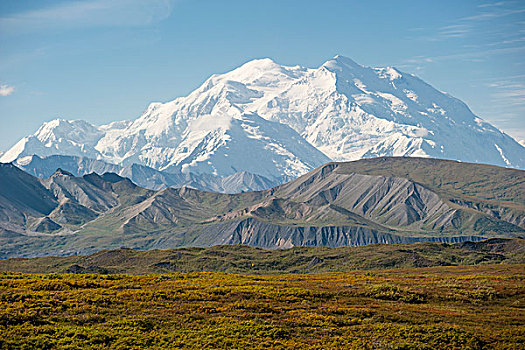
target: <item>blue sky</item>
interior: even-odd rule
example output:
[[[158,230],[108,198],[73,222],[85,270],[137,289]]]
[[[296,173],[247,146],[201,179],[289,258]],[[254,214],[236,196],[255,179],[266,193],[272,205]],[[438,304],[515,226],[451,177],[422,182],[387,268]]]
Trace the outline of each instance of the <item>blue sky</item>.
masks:
[[[366,66],[392,66],[417,75],[432,85],[465,101],[476,114],[518,139],[525,139],[525,1],[382,1],[282,0],[278,1],[158,0],[96,0],[74,1],[42,0],[1,0],[0,5],[0,150],[6,150],[22,137],[34,132],[43,122],[56,118],[81,119],[97,124],[138,117],[151,101],[167,101],[190,92],[212,74],[228,71],[253,58],[269,57],[282,64],[316,67],[337,54],[345,55]]]

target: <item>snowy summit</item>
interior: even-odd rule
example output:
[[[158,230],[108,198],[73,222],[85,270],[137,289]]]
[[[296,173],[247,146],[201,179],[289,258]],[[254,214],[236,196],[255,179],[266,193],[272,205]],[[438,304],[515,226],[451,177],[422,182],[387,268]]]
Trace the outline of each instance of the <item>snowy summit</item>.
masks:
[[[442,158],[525,169],[525,148],[513,139],[472,113],[465,103],[434,88],[413,75],[402,72],[393,67],[373,68],[363,66],[346,57],[337,56],[317,68],[281,66],[270,59],[253,60],[230,72],[212,76],[188,96],[165,103],[152,103],[137,120],[97,126],[81,121],[53,120],[42,125],[36,133],[21,140],[0,158],[1,162],[10,162],[28,155],[48,156],[57,154],[86,157],[124,165],[136,163],[171,172],[207,173],[224,176],[243,171],[270,177],[297,176],[331,160],[339,161],[381,156],[412,156]]]

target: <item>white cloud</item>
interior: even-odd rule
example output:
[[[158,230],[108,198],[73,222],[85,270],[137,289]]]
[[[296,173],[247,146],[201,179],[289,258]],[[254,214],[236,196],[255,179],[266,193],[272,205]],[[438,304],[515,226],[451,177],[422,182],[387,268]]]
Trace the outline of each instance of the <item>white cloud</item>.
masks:
[[[502,55],[514,54],[518,54],[525,53],[525,45],[520,45],[518,46],[508,47],[487,49],[477,50],[447,55],[429,56],[418,56],[411,58],[403,60],[402,64],[406,67],[410,67],[412,65],[419,65],[438,62],[443,61],[453,60],[454,61],[459,60],[474,61],[478,61],[489,56]]]
[[[5,17],[0,17],[0,31],[7,33],[15,33],[38,30],[44,28],[64,28],[64,26],[75,27],[95,27],[105,26],[109,27],[124,26],[144,26],[159,22],[170,16],[174,6],[175,0],[150,0],[146,1],[140,0],[89,0],[83,1],[66,2],[56,6],[15,14]]]
[[[455,21],[445,26],[436,28],[433,32],[427,35],[422,35],[417,39],[427,41],[446,41],[456,39],[463,39],[482,38],[486,45],[504,45],[521,40],[525,31],[523,28],[523,16],[525,13],[525,8],[524,4],[517,4],[513,2],[498,1],[479,5],[477,10],[472,15],[456,19]]]
[[[512,15],[521,14],[525,13],[525,9],[519,8],[521,9],[500,10],[480,13],[475,15],[462,18],[461,20],[466,21],[481,21],[510,16]]]
[[[487,3],[478,5],[479,8],[484,8],[493,7],[502,6],[506,4],[508,2],[502,1],[498,1],[500,2],[491,3]]]
[[[490,88],[494,90],[493,96],[500,100],[503,104],[507,105],[522,106],[525,111],[525,84],[521,82],[523,78],[523,75],[519,75],[514,78],[509,79],[490,82],[486,85]]]
[[[447,39],[445,38],[450,38],[465,37],[471,30],[470,26],[465,24],[458,24],[454,25],[451,25],[440,28],[438,35],[438,38]]]
[[[14,88],[13,86],[9,86],[5,84],[1,85],[0,86],[0,96],[6,96],[10,95],[14,92]]]

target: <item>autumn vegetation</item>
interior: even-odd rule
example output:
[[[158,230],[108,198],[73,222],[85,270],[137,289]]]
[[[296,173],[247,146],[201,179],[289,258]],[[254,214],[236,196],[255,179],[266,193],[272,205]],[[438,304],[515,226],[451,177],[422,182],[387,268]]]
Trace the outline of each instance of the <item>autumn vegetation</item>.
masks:
[[[525,349],[525,264],[495,264],[477,266],[435,267],[388,270],[365,270],[342,273],[251,275],[214,272],[173,273],[136,275],[112,274],[30,274],[7,272],[0,273],[0,349],[144,349],[269,349]]]

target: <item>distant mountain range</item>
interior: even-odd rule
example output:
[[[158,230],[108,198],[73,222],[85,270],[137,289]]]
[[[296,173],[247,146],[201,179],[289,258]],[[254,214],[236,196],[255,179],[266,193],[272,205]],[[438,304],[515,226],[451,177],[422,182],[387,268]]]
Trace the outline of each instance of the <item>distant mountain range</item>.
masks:
[[[238,172],[225,177],[221,177],[210,174],[180,173],[172,173],[165,171],[160,171],[143,165],[133,164],[124,167],[98,160],[81,157],[56,155],[45,157],[34,155],[17,159],[13,164],[30,174],[40,178],[49,178],[58,168],[77,176],[81,176],[93,173],[101,175],[110,172],[127,178],[139,186],[149,189],[158,190],[170,187],[188,187],[206,191],[226,193],[237,193],[267,189],[283,183],[291,179],[285,176],[277,178],[270,178],[245,172]]]
[[[58,155],[92,159],[130,169],[134,164],[165,173],[207,175],[225,177],[240,173],[250,173],[273,182],[284,177],[296,177],[330,161],[344,161],[383,156],[411,156],[441,158],[525,169],[525,148],[513,139],[473,114],[463,102],[432,87],[418,78],[393,68],[373,68],[361,66],[348,58],[337,56],[315,69],[298,66],[282,66],[269,59],[253,60],[230,72],[212,76],[188,96],[165,103],[152,103],[138,119],[98,126],[82,121],[53,120],[42,125],[36,133],[21,140],[0,158],[1,162],[26,162],[24,157],[36,155],[43,157]],[[170,186],[172,180],[162,181],[165,186]],[[219,188],[223,185],[213,185],[210,189]],[[148,181],[142,180],[137,182],[146,185]]]
[[[241,244],[269,248],[287,248],[295,246],[352,246],[376,243],[408,243],[422,241],[457,242],[494,237],[516,237],[525,234],[525,171],[491,166],[422,158],[376,158],[344,163],[328,163],[290,182],[267,190],[235,194],[222,194],[186,188],[168,188],[158,191],[145,189],[114,173],[92,174],[79,177],[60,169],[45,179],[39,179],[10,164],[0,164],[0,257],[88,254],[103,249],[125,247],[141,249],[170,248],[185,246],[208,246],[220,244]]]

